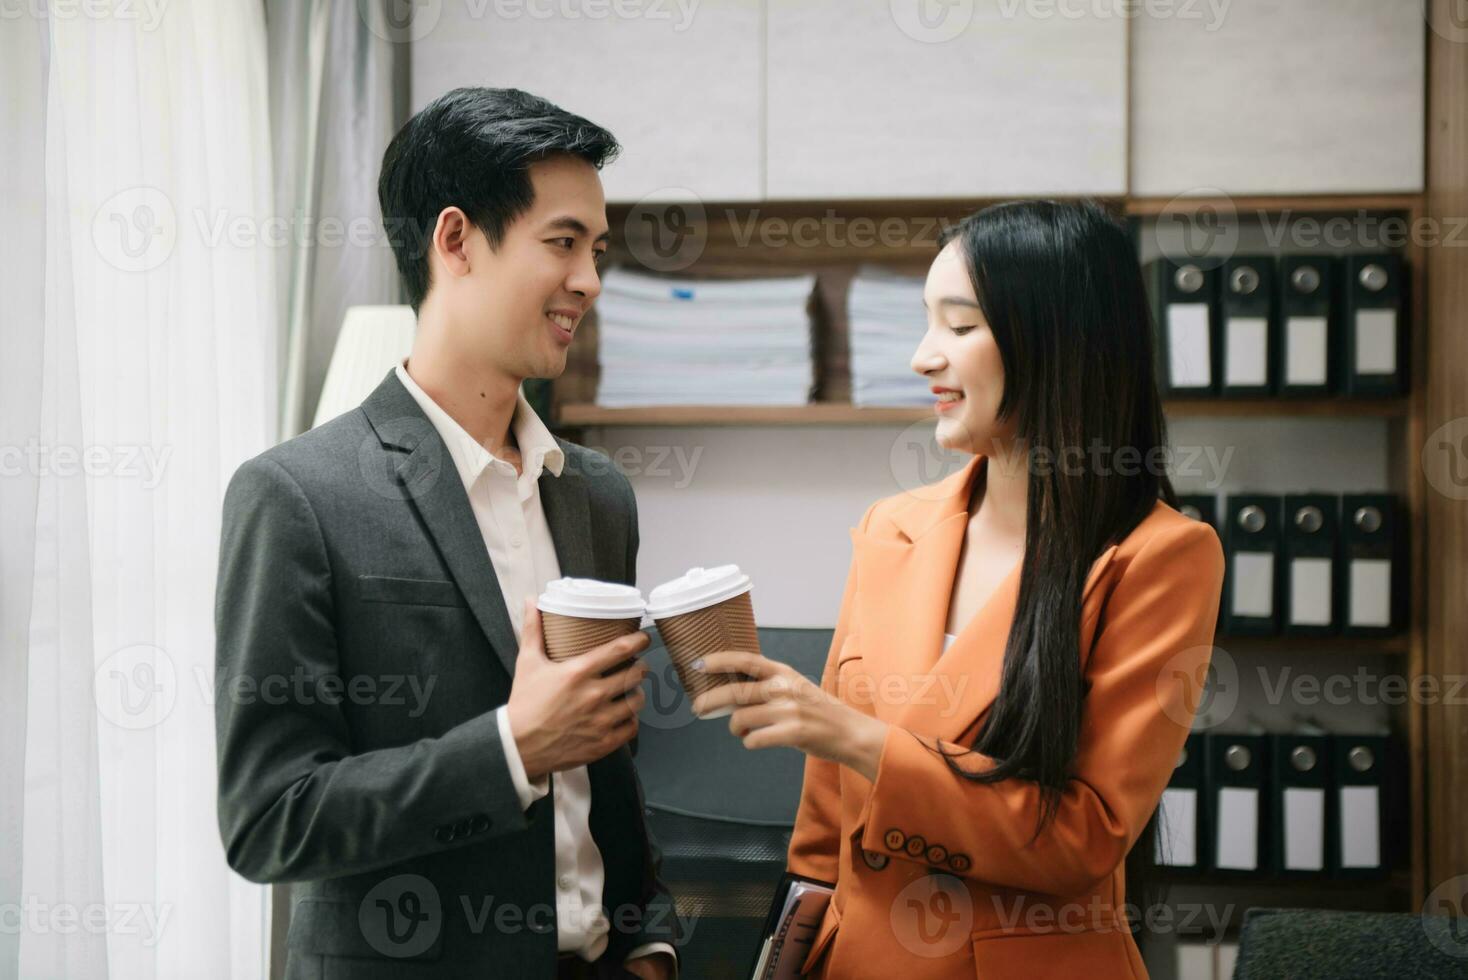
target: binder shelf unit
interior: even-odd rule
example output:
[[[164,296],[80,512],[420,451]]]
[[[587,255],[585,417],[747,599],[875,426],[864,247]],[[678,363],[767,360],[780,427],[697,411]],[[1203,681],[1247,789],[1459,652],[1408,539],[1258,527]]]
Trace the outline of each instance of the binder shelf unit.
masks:
[[[1129,223],[1143,264],[1164,256],[1211,265],[1219,299],[1215,333],[1232,315],[1264,317],[1270,328],[1223,336],[1230,346],[1249,339],[1270,343],[1264,356],[1226,345],[1212,349],[1213,385],[1193,390],[1164,383],[1168,418],[1192,426],[1249,426],[1260,438],[1271,438],[1273,419],[1385,428],[1386,486],[1290,487],[1290,491],[1383,492],[1396,496],[1403,525],[1402,561],[1407,593],[1403,631],[1387,636],[1223,636],[1215,642],[1240,656],[1288,666],[1296,659],[1385,664],[1411,682],[1425,671],[1425,484],[1418,455],[1425,436],[1425,253],[1426,201],[1423,195],[1309,195],[1268,197],[1113,198],[1099,201]],[[932,416],[929,409],[853,406],[845,295],[859,268],[871,266],[920,277],[934,256],[941,227],[994,200],[894,200],[717,204],[705,202],[649,218],[646,205],[610,205],[612,263],[691,279],[816,274],[812,313],[816,383],[811,404],[790,407],[674,405],[608,408],[597,405],[597,333],[594,313],[582,327],[565,373],[553,386],[553,424],[561,431],[623,427],[905,426]],[[1229,309],[1224,296],[1238,273],[1239,257],[1264,257],[1283,289],[1299,265],[1347,271],[1364,283],[1362,256],[1378,255],[1402,291],[1396,341],[1363,354],[1353,345],[1372,336],[1332,319],[1317,353],[1329,354],[1329,379],[1312,389],[1277,351],[1284,319],[1244,304]],[[1195,898],[1246,905],[1303,905],[1383,911],[1417,911],[1425,895],[1425,708],[1409,699],[1391,709],[1390,726],[1406,763],[1404,825],[1388,824],[1382,831],[1403,842],[1404,861],[1371,881],[1273,877],[1220,880],[1206,872],[1166,871],[1176,900]],[[1400,373],[1387,384],[1343,382],[1353,364],[1379,371],[1384,356]],[[674,265],[658,264],[678,240],[697,244]],[[1224,371],[1251,370],[1268,372],[1249,383],[1225,384]]]

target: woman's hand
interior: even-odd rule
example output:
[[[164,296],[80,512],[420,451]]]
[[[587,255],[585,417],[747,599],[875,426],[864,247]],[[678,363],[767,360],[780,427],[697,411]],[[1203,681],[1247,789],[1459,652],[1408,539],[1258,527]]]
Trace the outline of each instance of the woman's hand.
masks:
[[[750,652],[724,651],[707,655],[694,665],[709,673],[743,673],[754,680],[727,684],[704,693],[693,701],[693,711],[698,716],[730,704],[738,707],[729,717],[729,728],[750,750],[784,745],[845,765],[874,782],[888,724],[863,713],[832,696],[791,667]]]

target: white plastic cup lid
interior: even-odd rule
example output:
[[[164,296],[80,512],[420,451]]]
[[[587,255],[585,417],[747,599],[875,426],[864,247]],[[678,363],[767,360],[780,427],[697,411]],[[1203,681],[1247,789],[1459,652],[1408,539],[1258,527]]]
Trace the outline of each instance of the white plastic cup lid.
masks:
[[[645,600],[636,587],[590,579],[566,577],[549,582],[536,603],[541,611],[567,616],[594,619],[610,619],[641,618],[645,610]]]
[[[731,564],[710,568],[694,567],[682,576],[657,586],[649,595],[647,613],[656,620],[679,615],[709,607],[749,591],[752,586],[751,579],[741,571],[738,565]]]

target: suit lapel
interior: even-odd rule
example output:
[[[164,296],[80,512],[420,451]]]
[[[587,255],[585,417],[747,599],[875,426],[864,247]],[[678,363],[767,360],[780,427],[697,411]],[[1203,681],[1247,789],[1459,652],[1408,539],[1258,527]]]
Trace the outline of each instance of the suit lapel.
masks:
[[[552,538],[562,577],[596,578],[595,558],[592,543],[589,495],[584,476],[574,470],[565,442],[560,442],[566,463],[558,478],[547,469],[543,470],[538,482],[541,503]]]
[[[483,631],[508,673],[513,676],[518,647],[503,595],[462,482],[442,440],[413,397],[392,371],[362,405],[388,456],[387,467],[394,472],[397,493],[409,500],[428,530]]]

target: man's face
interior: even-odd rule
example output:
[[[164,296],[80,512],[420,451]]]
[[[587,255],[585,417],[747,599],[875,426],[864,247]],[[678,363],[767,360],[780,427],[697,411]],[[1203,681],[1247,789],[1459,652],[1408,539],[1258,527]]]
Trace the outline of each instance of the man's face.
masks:
[[[461,273],[438,281],[450,286],[445,297],[450,306],[451,345],[476,367],[515,378],[555,378],[563,373],[573,335],[601,289],[598,268],[609,238],[603,189],[596,169],[577,157],[559,156],[534,163],[528,170],[535,201],[507,227],[499,246],[492,250],[482,232],[470,226],[464,233]]]

